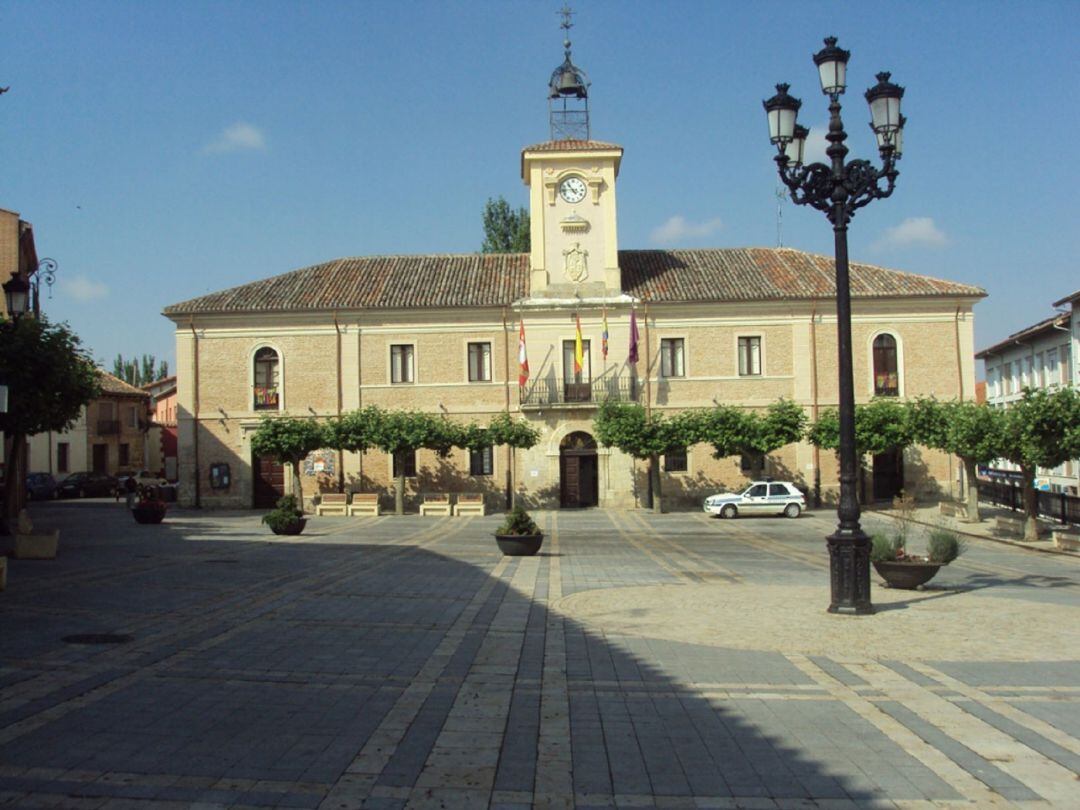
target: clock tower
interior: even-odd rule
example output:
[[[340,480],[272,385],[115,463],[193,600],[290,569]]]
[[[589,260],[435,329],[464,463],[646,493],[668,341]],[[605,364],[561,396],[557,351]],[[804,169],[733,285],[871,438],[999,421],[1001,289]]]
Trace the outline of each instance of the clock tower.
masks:
[[[618,252],[615,185],[623,150],[618,145],[591,140],[588,107],[588,80],[585,72],[572,63],[569,35],[571,11],[564,9],[564,60],[551,75],[548,92],[552,140],[522,150],[522,179],[530,189],[531,276],[530,296],[557,298],[618,296],[621,292]]]

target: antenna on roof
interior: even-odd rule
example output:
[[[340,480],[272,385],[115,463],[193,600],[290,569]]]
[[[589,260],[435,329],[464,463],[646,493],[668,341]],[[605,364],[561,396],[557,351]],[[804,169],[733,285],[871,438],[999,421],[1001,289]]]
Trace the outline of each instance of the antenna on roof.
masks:
[[[787,190],[778,184],[775,191],[775,195],[777,199],[777,248],[783,248],[782,225],[782,219],[783,203],[787,198]]]

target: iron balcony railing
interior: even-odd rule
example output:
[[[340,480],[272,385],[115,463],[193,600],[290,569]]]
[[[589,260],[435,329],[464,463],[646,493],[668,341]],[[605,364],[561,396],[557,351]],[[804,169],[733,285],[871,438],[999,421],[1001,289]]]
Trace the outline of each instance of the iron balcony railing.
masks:
[[[551,379],[537,379],[520,390],[520,405],[524,408],[533,408],[557,406],[573,407],[578,406],[594,406],[606,401],[623,402],[637,402],[639,395],[639,387],[634,377],[606,377],[588,382],[575,383]]]

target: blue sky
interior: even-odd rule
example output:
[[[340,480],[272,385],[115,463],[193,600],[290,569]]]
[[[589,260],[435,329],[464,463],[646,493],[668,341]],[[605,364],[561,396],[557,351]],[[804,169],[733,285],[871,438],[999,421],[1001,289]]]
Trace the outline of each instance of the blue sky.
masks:
[[[174,360],[172,328],[159,312],[170,303],[342,256],[476,251],[482,242],[481,211],[488,196],[504,195],[514,206],[528,203],[519,172],[520,148],[548,138],[546,81],[563,56],[557,2],[66,2],[0,2],[0,86],[12,86],[0,99],[0,203],[34,224],[39,254],[59,261],[58,282],[43,307],[52,319],[68,321],[100,360],[145,353]],[[990,297],[976,307],[976,343],[980,348],[1051,314],[1051,302],[1079,288],[1076,134],[1080,127],[1078,82],[1080,2],[608,2],[577,0],[572,35],[575,62],[590,74],[593,136],[626,148],[619,181],[619,244],[624,248],[776,245],[776,180],[761,102],[784,80],[804,103],[799,120],[821,136],[828,114],[810,56],[831,33],[852,53],[844,116],[853,153],[874,153],[863,92],[883,69],[905,88],[905,154],[895,195],[859,211],[849,233],[853,259],[983,286]],[[818,211],[784,205],[783,244],[832,255],[832,230]]]

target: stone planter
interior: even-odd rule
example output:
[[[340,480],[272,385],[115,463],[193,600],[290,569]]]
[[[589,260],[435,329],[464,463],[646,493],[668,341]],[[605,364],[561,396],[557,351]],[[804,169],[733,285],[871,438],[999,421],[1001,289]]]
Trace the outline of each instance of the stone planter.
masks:
[[[1069,530],[1055,530],[1052,534],[1055,546],[1062,550],[1080,552],[1080,532]]]
[[[941,566],[941,564],[916,561],[892,561],[878,562],[874,561],[873,565],[878,574],[884,579],[888,587],[896,589],[913,590],[924,584],[934,577]]]
[[[292,522],[270,526],[272,532],[277,535],[297,535],[301,534],[307,522],[307,518],[299,518]]]
[[[140,524],[157,524],[161,523],[166,514],[167,508],[165,503],[161,501],[138,502],[132,509],[132,514],[136,522]]]
[[[54,559],[57,553],[58,545],[59,529],[52,532],[39,534],[16,534],[13,556],[18,559]]]
[[[499,548],[505,556],[533,556],[540,550],[543,540],[543,534],[527,535],[504,535],[496,534],[495,537]]]

